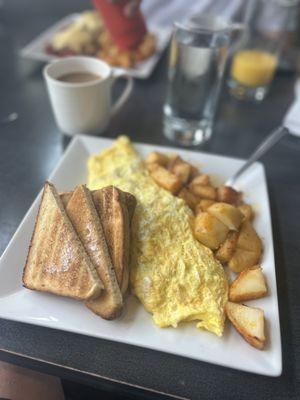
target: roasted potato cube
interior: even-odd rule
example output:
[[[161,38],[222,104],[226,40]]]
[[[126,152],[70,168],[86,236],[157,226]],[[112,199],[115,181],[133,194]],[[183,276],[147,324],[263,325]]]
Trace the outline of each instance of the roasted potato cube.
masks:
[[[136,52],[137,54],[137,58],[138,60],[142,60],[149,57],[150,55],[154,53],[156,45],[156,38],[153,34],[147,33],[138,48]]]
[[[238,206],[238,208],[244,216],[245,219],[251,221],[253,220],[254,214],[253,210],[251,206],[247,204],[243,204],[243,205]]]
[[[205,199],[201,199],[198,203],[195,210],[196,212],[197,213],[205,211],[212,205],[215,203],[213,200]]]
[[[145,161],[147,165],[148,164],[157,164],[164,167],[168,164],[169,160],[168,156],[159,152],[151,152],[147,157]]]
[[[183,159],[177,154],[169,154],[168,170],[171,170],[174,166],[175,165],[179,162],[183,162]]]
[[[191,167],[190,182],[196,177],[200,175],[200,170],[198,168],[191,164],[189,164]]]
[[[237,244],[238,236],[238,232],[234,231],[230,231],[232,232],[229,232],[227,237],[225,241],[221,244],[219,248],[215,254],[216,258],[223,264],[227,264],[232,257],[235,251]]]
[[[206,212],[204,212],[197,215],[195,219],[194,226],[194,232],[196,239],[206,246],[214,250],[218,248],[220,244],[224,242],[229,231],[228,227],[216,218]]]
[[[216,189],[213,187],[212,186],[196,185],[191,182],[188,187],[189,187],[189,190],[197,196],[203,199],[216,200]]]
[[[176,154],[173,154],[169,155],[169,161],[167,166],[168,170],[172,171],[175,165],[181,164],[184,163],[184,162],[180,156]]]
[[[184,200],[189,207],[193,210],[194,210],[196,206],[199,201],[199,199],[192,193],[186,188],[182,188],[178,194],[178,197]]]
[[[264,311],[261,309],[247,306],[230,302],[227,302],[225,309],[228,317],[236,329],[244,338],[248,343],[258,349],[262,350],[266,341],[264,331]]]
[[[171,171],[173,173],[181,180],[183,184],[186,184],[188,182],[191,171],[191,166],[188,164],[184,162],[178,164],[176,164]]]
[[[254,229],[249,221],[247,219],[242,223],[237,243],[236,251],[234,253],[228,264],[231,269],[235,272],[240,272],[247,268],[251,267],[257,264],[261,258],[262,248],[262,244],[261,240]]]
[[[261,240],[257,234],[250,221],[245,220],[242,224],[240,230],[237,246],[239,249],[243,249],[249,251],[255,252],[257,254],[258,260],[260,256],[262,251],[262,244]],[[258,263],[256,261],[255,263],[250,266],[252,266]]]
[[[189,180],[191,181],[194,177],[199,175],[200,172],[199,171],[196,167],[186,161],[183,160],[180,156],[176,154],[171,154],[173,155],[169,155],[169,159],[168,168],[172,173],[173,171],[175,166],[178,165],[183,164],[187,164],[190,168],[190,173]]]
[[[199,185],[206,186],[211,186],[209,175],[205,174],[201,174],[197,176],[190,182],[191,185],[195,185],[195,186]]]
[[[151,172],[153,170],[158,169],[156,168],[160,165],[156,163],[146,163],[146,167],[149,172]]]
[[[229,290],[229,300],[234,302],[238,302],[250,300],[260,298],[266,295],[267,289],[265,278],[262,272],[262,268],[259,266],[255,266],[242,271],[232,283]]]
[[[238,273],[254,265],[258,262],[259,258],[254,252],[238,248],[237,247],[233,255],[230,260],[229,259],[228,265],[232,271]]]
[[[127,69],[134,66],[134,56],[129,52],[121,52],[115,60],[116,64],[122,67]]]
[[[214,216],[222,222],[231,230],[238,230],[242,222],[243,218],[243,214],[235,207],[227,203],[219,202],[218,202],[209,207],[207,210],[208,213]]]
[[[183,183],[187,183],[189,181],[191,172],[192,170],[192,166],[188,163],[184,161],[183,161],[181,157],[177,155],[172,155],[174,156],[170,156],[170,159],[168,165],[168,170],[176,175],[181,179]]]
[[[174,194],[178,192],[180,189],[182,185],[182,183],[178,177],[177,177],[166,169],[157,164],[151,164],[151,170],[149,171],[151,176],[158,185]]]
[[[236,205],[240,199],[240,194],[236,190],[231,187],[227,186],[221,186],[217,188],[217,199],[219,202],[223,202],[231,204]]]

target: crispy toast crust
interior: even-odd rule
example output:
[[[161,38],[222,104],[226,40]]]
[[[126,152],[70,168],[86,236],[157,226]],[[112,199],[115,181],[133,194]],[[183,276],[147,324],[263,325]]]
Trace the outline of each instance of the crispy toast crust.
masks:
[[[96,297],[100,294],[102,286],[94,267],[84,249],[65,211],[59,196],[56,191],[55,187],[46,181],[36,221],[30,244],[27,258],[23,273],[23,282],[24,286],[30,289],[50,292],[59,295],[85,300]]]
[[[101,222],[97,212],[90,192],[85,185],[79,185],[74,191],[67,204],[66,211],[76,231],[84,246],[87,253],[91,259],[102,282],[105,289],[97,299],[86,302],[87,307],[97,314],[106,319],[113,319],[119,316],[122,310],[123,304],[122,295],[119,288],[111,260],[103,230]]]

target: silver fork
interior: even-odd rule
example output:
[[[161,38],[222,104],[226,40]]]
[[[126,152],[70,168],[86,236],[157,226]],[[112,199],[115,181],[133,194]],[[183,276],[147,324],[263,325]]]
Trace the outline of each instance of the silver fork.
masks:
[[[280,126],[273,131],[267,137],[256,149],[249,158],[236,173],[225,182],[225,185],[233,187],[237,179],[255,162],[261,157],[277,143],[281,138],[289,133],[289,131],[285,126]]]

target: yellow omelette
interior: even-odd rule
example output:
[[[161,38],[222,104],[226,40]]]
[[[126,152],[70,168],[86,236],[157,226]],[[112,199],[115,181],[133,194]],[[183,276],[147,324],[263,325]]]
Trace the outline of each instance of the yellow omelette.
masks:
[[[177,326],[180,321],[197,321],[197,327],[206,329],[220,336],[223,332],[225,319],[224,306],[227,301],[228,287],[227,278],[221,265],[214,257],[211,250],[201,244],[194,238],[191,225],[193,215],[183,201],[157,185],[153,180],[146,169],[142,160],[127,137],[120,136],[113,145],[99,154],[90,157],[88,163],[88,187],[95,190],[108,185],[114,185],[121,189],[129,192],[136,196],[137,204],[132,227],[133,232],[132,247],[131,275],[130,279],[133,290],[148,312],[152,313],[154,322],[160,327]]]

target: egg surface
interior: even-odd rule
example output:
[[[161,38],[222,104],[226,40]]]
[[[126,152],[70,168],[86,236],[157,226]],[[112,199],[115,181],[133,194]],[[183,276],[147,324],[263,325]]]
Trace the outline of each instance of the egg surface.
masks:
[[[132,224],[131,270],[130,275],[131,284],[134,292],[148,312],[152,313],[154,322],[160,327],[177,326],[179,322],[196,320],[198,328],[204,328],[220,336],[223,332],[225,319],[224,308],[228,293],[228,281],[221,264],[215,259],[210,249],[201,244],[194,238],[191,226],[193,215],[182,199],[176,197],[156,184],[147,171],[142,160],[127,137],[120,136],[112,146],[97,155],[90,156],[88,163],[88,188],[93,189],[98,189],[107,185],[114,185],[135,195],[137,200],[137,205]]]

